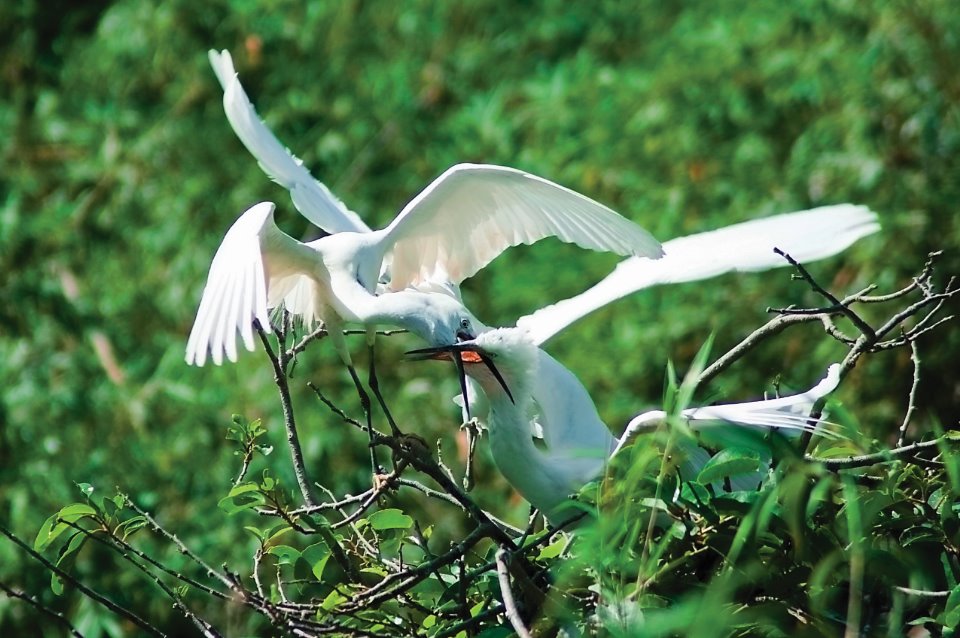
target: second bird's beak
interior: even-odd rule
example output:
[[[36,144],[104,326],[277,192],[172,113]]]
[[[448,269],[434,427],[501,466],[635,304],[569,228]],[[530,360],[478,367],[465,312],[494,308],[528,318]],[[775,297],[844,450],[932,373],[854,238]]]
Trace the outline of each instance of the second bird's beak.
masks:
[[[514,398],[505,381],[489,356],[479,350],[475,344],[469,343],[459,343],[455,344],[412,350],[405,353],[406,357],[411,360],[452,360],[456,365],[463,398],[468,420],[472,417],[470,411],[464,363],[483,363],[495,377],[511,401],[515,403]]]

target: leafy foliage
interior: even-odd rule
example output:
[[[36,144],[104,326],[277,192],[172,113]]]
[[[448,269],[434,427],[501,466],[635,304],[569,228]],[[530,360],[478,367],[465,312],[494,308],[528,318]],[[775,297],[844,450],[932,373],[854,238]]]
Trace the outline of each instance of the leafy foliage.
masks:
[[[234,215],[256,200],[276,200],[279,222],[296,235],[308,233],[282,190],[266,180],[225,123],[206,49],[229,48],[262,115],[314,173],[373,225],[381,225],[423,185],[453,162],[484,161],[526,168],[604,201],[664,239],[767,214],[845,200],[866,204],[880,213],[884,235],[813,271],[842,292],[875,282],[888,291],[909,280],[928,251],[944,249],[940,273],[959,272],[958,190],[960,12],[951,2],[757,2],[732,8],[709,3],[388,3],[105,0],[97,3],[9,3],[0,8],[0,23],[12,25],[2,56],[0,211],[0,384],[0,522],[66,572],[174,636],[199,631],[131,560],[158,569],[119,542],[206,586],[206,571],[160,530],[171,530],[194,555],[239,571],[249,589],[251,555],[270,576],[263,598],[276,600],[275,573],[304,600],[322,600],[328,613],[402,563],[414,566],[467,540],[475,522],[447,502],[402,485],[352,524],[329,530],[325,514],[305,514],[280,522],[255,514],[254,507],[294,510],[302,506],[286,453],[271,375],[262,356],[245,355],[236,367],[189,369],[181,363],[184,341],[211,254]],[[521,600],[550,579],[560,599],[520,602],[612,634],[687,635],[836,635],[849,616],[853,587],[864,593],[859,622],[865,633],[899,635],[909,622],[950,631],[959,613],[956,500],[960,471],[949,431],[936,468],[901,461],[840,473],[788,457],[758,491],[719,495],[702,485],[754,457],[728,451],[699,482],[661,476],[659,448],[635,449],[622,480],[597,484],[599,516],[572,538],[532,532],[510,563],[527,561],[532,588],[510,573]],[[714,283],[646,293],[605,309],[559,338],[550,351],[579,375],[612,426],[657,400],[668,358],[685,370],[711,331],[721,352],[763,321],[765,307],[821,302],[784,274],[729,276]],[[337,495],[360,494],[368,487],[366,440],[317,402],[307,379],[351,415],[358,411],[351,384],[322,340],[298,356],[290,381],[311,476]],[[487,323],[500,324],[586,287],[606,274],[615,261],[549,244],[506,254],[468,284],[467,302]],[[504,625],[493,541],[476,538],[467,559],[442,566],[380,610],[406,622],[395,631],[440,635],[472,617],[493,636]],[[862,360],[840,391],[842,424],[858,436],[814,449],[819,458],[845,457],[894,445],[911,385],[911,354],[904,347]],[[379,351],[381,382],[407,430],[442,443],[443,459],[459,475],[465,462],[449,399],[457,384],[440,370],[391,364],[410,341],[392,336]],[[756,349],[711,388],[725,398],[756,395],[781,373],[785,385],[803,386],[845,347],[804,326]],[[141,630],[53,576],[13,543],[0,543],[0,584],[27,592],[86,636],[134,635]],[[923,373],[909,434],[916,439],[956,426],[956,331],[948,325],[918,340]],[[229,635],[266,633],[264,615],[227,613],[213,595],[162,572],[158,576],[189,607]],[[472,501],[521,527],[527,510],[492,469],[481,439]],[[22,601],[0,596],[0,634],[63,630],[63,622]],[[647,539],[651,503],[668,508],[673,523]],[[350,555],[343,565],[332,550],[337,543]],[[895,588],[939,592],[933,599]]]

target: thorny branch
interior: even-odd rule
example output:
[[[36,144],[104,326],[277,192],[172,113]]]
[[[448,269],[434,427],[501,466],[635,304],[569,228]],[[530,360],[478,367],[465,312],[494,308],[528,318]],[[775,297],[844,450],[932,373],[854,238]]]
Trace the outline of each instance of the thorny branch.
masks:
[[[916,387],[919,382],[919,355],[916,344],[917,339],[940,325],[954,319],[953,315],[935,317],[948,301],[960,291],[952,277],[939,293],[932,282],[935,262],[942,252],[931,252],[922,270],[906,287],[885,295],[869,295],[876,287],[872,285],[841,300],[817,282],[804,266],[782,251],[776,249],[798,272],[797,278],[807,282],[811,289],[826,299],[830,305],[822,308],[770,308],[777,316],[753,332],[703,371],[697,381],[698,386],[709,381],[728,368],[763,341],[795,324],[818,321],[822,324],[826,333],[850,348],[840,364],[840,378],[846,376],[864,354],[906,346],[910,348],[914,374],[907,411],[898,431],[898,449],[906,449],[901,446],[915,406]],[[850,307],[856,304],[879,304],[901,299],[918,290],[922,298],[891,315],[876,329]],[[874,454],[844,459],[834,459],[827,467],[855,467],[872,464]],[[838,314],[847,317],[861,333],[856,339],[845,335],[837,328],[833,320]],[[825,401],[821,400],[814,408],[810,416],[811,426],[821,417]],[[813,433],[805,432],[801,438],[801,448],[805,450]],[[919,317],[912,327],[905,327],[906,321]],[[922,465],[930,462],[915,456],[914,461]],[[900,329],[900,336],[888,338],[893,331]],[[882,456],[894,451],[877,453]]]
[[[0,591],[2,591],[9,597],[21,600],[29,604],[42,613],[55,619],[66,628],[67,631],[75,638],[85,638],[69,621],[63,614],[46,606],[33,596],[22,591],[16,590],[0,581]]]

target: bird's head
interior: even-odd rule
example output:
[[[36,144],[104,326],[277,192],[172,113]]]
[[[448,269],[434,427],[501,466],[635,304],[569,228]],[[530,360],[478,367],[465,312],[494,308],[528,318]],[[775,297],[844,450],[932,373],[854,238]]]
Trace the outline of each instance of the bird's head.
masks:
[[[469,375],[479,383],[488,397],[504,396],[516,404],[516,397],[528,394],[527,389],[536,370],[537,348],[525,331],[517,328],[499,328],[484,332],[473,339],[407,352],[409,358],[424,360],[451,360],[456,364],[464,397],[468,396],[464,375]],[[467,411],[469,416],[469,405],[465,405]]]
[[[412,300],[412,309],[404,314],[404,322],[398,322],[422,338],[433,346],[443,346],[474,340],[478,334],[486,329],[459,300],[446,294],[429,292],[406,292],[402,293],[389,293],[395,295],[400,294],[405,295]]]

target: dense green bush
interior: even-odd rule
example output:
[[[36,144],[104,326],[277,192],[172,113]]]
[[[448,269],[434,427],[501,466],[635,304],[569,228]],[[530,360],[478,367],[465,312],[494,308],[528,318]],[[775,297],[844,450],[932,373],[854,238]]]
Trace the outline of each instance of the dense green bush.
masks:
[[[0,14],[9,35],[1,46],[3,170],[0,174],[0,384],[0,524],[31,540],[49,515],[82,498],[75,483],[92,484],[98,497],[117,487],[210,562],[244,573],[258,542],[242,526],[254,523],[217,508],[239,470],[236,443],[226,439],[235,412],[247,423],[261,418],[272,454],[255,458],[248,477],[260,481],[267,468],[288,492],[294,487],[270,370],[262,353],[244,355],[238,365],[197,370],[182,364],[183,348],[210,258],[232,219],[255,200],[277,201],[279,224],[296,237],[311,234],[282,189],[267,181],[226,124],[206,49],[228,47],[262,116],[315,174],[374,226],[383,224],[427,182],[456,161],[480,161],[524,167],[609,204],[663,239],[778,212],[843,201],[865,203],[879,213],[884,231],[812,272],[839,295],[875,282],[886,292],[910,282],[931,250],[944,250],[937,281],[959,271],[960,127],[960,12],[951,2],[757,2],[737,7],[712,3],[582,3],[138,2],[7,3]],[[799,463],[784,465],[785,479],[749,497],[683,505],[720,522],[714,531],[662,547],[658,559],[676,567],[638,600],[647,612],[650,634],[696,635],[804,631],[830,635],[843,631],[849,566],[866,561],[864,628],[901,636],[904,623],[956,606],[954,600],[905,597],[892,586],[952,590],[958,577],[954,460],[947,454],[943,470],[900,465],[854,480]],[[765,307],[822,302],[781,270],[647,292],[608,307],[556,339],[549,350],[581,377],[614,431],[632,414],[661,401],[666,360],[685,370],[710,333],[721,353],[766,320]],[[510,251],[465,285],[466,302],[486,323],[499,324],[588,287],[609,271],[616,259],[548,243]],[[362,491],[370,483],[364,440],[319,404],[304,382],[309,380],[354,417],[360,414],[351,384],[328,345],[320,341],[299,359],[292,384],[308,464],[335,494]],[[454,380],[444,370],[398,363],[412,339],[398,335],[379,349],[382,382],[406,429],[442,443],[446,461],[460,471]],[[908,348],[864,359],[838,393],[864,452],[894,444],[913,376]],[[786,386],[802,387],[845,352],[813,327],[799,327],[753,352],[711,388],[725,398],[754,397],[781,374]],[[636,578],[634,548],[601,522],[562,557],[542,557],[586,610],[593,595]],[[70,572],[175,636],[190,626],[149,581],[103,546],[87,542]],[[949,324],[918,341],[923,374],[910,439],[957,425],[957,331]],[[55,597],[48,574],[13,544],[0,542],[0,582],[31,593],[65,614],[85,636],[136,634],[134,627],[71,590]],[[431,545],[437,552],[472,529],[451,507],[403,490],[383,503],[433,527]],[[481,440],[474,500],[501,517],[522,525],[527,509],[491,467]],[[0,597],[0,633],[63,627],[21,601]],[[263,618],[202,601],[201,612],[229,635],[266,631]],[[134,536],[142,550],[177,568],[180,555],[166,538],[142,532]],[[739,571],[715,563],[744,534]],[[771,503],[804,503],[804,520],[790,520]],[[497,591],[496,576],[489,571],[471,597]],[[799,608],[782,604],[784,590],[809,596]],[[624,489],[649,490],[654,473]],[[709,625],[688,624],[706,609]],[[764,585],[746,592],[743,579]],[[603,552],[614,542],[624,554]]]

